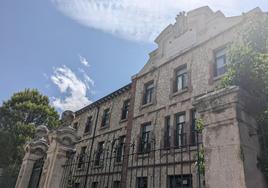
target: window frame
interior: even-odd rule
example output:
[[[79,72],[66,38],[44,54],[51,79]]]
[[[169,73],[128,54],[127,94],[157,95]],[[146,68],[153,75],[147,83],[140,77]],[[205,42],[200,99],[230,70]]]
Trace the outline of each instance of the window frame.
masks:
[[[176,114],[175,113],[174,124],[175,131],[174,134],[175,132],[174,146],[177,147],[181,147],[186,145],[186,135],[185,131],[186,117],[186,113],[184,112],[180,112]],[[182,122],[177,122],[180,121],[180,116],[184,116],[184,121]],[[182,128],[177,128],[180,126]]]
[[[104,155],[104,143],[106,142],[102,141],[100,142],[98,142],[97,150],[96,153],[94,161],[94,166],[101,166],[103,161],[102,162],[102,158],[101,160],[103,153]]]
[[[84,161],[86,152],[87,146],[82,146],[80,151],[78,161],[77,168],[79,169],[83,168]]]
[[[151,122],[146,122],[141,125],[140,134],[140,140],[139,153],[149,153],[151,150],[151,141],[150,139],[153,129]],[[146,131],[146,127],[150,127],[149,130],[150,131]]]
[[[101,124],[101,128],[109,127],[110,121],[110,112],[111,114],[110,110],[112,109],[108,108],[105,108],[103,111],[102,119]]]
[[[174,70],[173,85],[172,83],[173,87],[173,93],[176,93],[182,91],[187,90],[189,86],[189,76],[187,66],[187,64],[184,64],[180,66]],[[178,87],[179,84],[178,83],[179,78],[181,78],[181,88]]]
[[[214,58],[213,69],[213,77],[216,78],[223,76],[226,72],[227,71],[226,68],[227,62],[228,64],[227,54],[226,50],[227,50],[226,46],[224,46],[219,48],[218,48],[213,51]],[[224,72],[222,73],[218,73],[218,60],[221,59],[223,58],[224,64],[224,66],[220,68],[224,68]],[[219,52],[224,51],[224,54],[219,56],[218,58],[217,53],[221,53]]]
[[[130,103],[130,99],[126,99],[123,103],[123,105],[121,115],[121,120],[127,120],[129,115]]]
[[[178,187],[192,188],[193,184],[193,179],[192,174],[183,174],[181,175],[167,175],[167,179],[168,183],[167,181],[168,188],[174,188],[180,186]],[[187,185],[184,185],[183,182],[185,180],[187,180]],[[174,181],[175,179],[175,184],[176,185],[172,185],[172,181]],[[176,183],[179,183],[177,182],[183,183],[178,185]]]
[[[125,141],[126,137],[124,134],[122,137],[121,135],[118,139],[118,142],[116,147],[115,158],[115,162],[117,163],[121,163],[123,159],[124,151]]]
[[[84,134],[91,134],[92,128],[92,118],[93,120],[92,116],[88,116],[90,117],[87,117],[86,126],[85,124]]]
[[[148,177],[144,177],[146,176],[142,177],[136,177],[136,186],[134,187],[138,188],[148,188]],[[141,187],[140,184],[143,183],[144,185],[144,182],[146,182],[145,186],[146,185],[145,187],[143,186]],[[140,182],[141,181],[143,182]]]
[[[79,126],[79,122],[77,121],[73,123],[73,128],[77,131]]]
[[[171,118],[168,114],[168,116],[165,116],[164,123],[164,149],[169,149],[171,146],[171,139],[172,135],[171,126]]]
[[[155,91],[155,85],[153,80],[150,81],[144,84],[143,94],[142,99],[142,105],[145,106],[153,103],[154,99]],[[148,87],[152,86],[151,87],[151,88]]]

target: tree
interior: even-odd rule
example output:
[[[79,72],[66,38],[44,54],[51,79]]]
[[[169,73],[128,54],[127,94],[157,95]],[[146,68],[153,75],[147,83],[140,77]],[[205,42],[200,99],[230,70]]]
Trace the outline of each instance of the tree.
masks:
[[[258,122],[258,136],[261,147],[261,155],[258,164],[266,175],[268,167],[268,119],[268,15],[263,14],[247,19],[245,24],[241,27],[239,36],[235,42],[230,45],[228,52],[228,58],[229,62],[227,66],[227,73],[220,82],[220,87],[227,87],[231,85],[236,85],[245,90],[250,94],[253,99],[248,109]]]
[[[254,114],[260,122],[264,120],[264,119],[268,119],[268,52],[267,48],[268,36],[268,16],[261,13],[246,19],[244,23],[240,28],[238,37],[236,41],[231,44],[228,49],[228,57],[227,74],[223,78],[220,83],[220,87],[226,87],[230,85],[237,85],[245,90],[255,98]]]
[[[59,116],[56,110],[51,106],[50,106],[48,97],[44,96],[34,89],[27,89],[25,90],[14,94],[8,101],[4,102],[0,109],[0,162],[1,168],[4,168],[4,172],[6,175],[15,176],[18,174],[20,165],[24,154],[23,148],[26,142],[33,138],[35,131],[35,127],[39,125],[47,125],[51,129],[57,127],[59,124]]]

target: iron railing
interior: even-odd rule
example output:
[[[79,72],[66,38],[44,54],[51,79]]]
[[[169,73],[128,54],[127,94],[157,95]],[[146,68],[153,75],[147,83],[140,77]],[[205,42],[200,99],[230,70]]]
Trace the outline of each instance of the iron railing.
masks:
[[[201,188],[203,183],[203,175],[199,173],[199,161],[197,152],[202,144],[199,140],[198,134],[196,134],[196,142],[193,144],[185,139],[181,145],[177,145],[171,144],[170,147],[161,147],[162,144],[155,140],[150,140],[150,150],[145,152],[140,152],[137,146],[137,141],[130,144],[124,144],[123,152],[117,150],[122,149],[122,143],[118,143],[118,139],[114,139],[106,142],[104,148],[100,151],[93,151],[92,156],[85,154],[81,155],[77,154],[70,155],[65,165],[63,165],[64,171],[63,177],[61,183],[61,188],[80,188],[84,187],[97,188],[156,188]],[[186,134],[182,135],[189,140],[192,134]],[[127,168],[126,173],[123,174],[123,168]],[[121,160],[118,160],[119,158],[118,154],[122,154]]]

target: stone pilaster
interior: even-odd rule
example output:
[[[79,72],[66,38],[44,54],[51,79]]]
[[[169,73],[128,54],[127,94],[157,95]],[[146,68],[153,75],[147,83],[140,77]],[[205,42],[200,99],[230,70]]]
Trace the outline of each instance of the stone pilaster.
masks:
[[[17,180],[16,184],[16,188],[27,188],[29,184],[34,164],[37,160],[45,157],[48,148],[48,144],[46,138],[46,137],[48,133],[48,129],[44,126],[40,125],[42,126],[37,127],[36,135],[34,140],[28,143],[25,148],[25,154]]]
[[[63,173],[63,167],[62,167],[65,163],[67,159],[67,156],[69,152],[73,152],[74,150],[75,143],[77,142],[78,138],[76,134],[76,130],[70,126],[72,120],[73,119],[68,116],[71,114],[67,114],[68,117],[63,117],[63,125],[49,135],[49,140],[50,144],[49,148],[47,152],[47,156],[43,169],[42,176],[40,181],[39,188],[59,188]],[[67,119],[70,118],[69,120]]]
[[[205,124],[203,132],[203,143],[205,151],[205,169],[206,187],[209,188],[248,188],[255,187],[262,188],[267,187],[263,175],[258,167],[258,159],[260,151],[260,146],[258,141],[257,128],[257,124],[253,117],[250,116],[249,109],[252,98],[237,87],[231,87],[226,89],[221,90],[210,93],[196,99],[194,104],[200,117],[204,120]]]

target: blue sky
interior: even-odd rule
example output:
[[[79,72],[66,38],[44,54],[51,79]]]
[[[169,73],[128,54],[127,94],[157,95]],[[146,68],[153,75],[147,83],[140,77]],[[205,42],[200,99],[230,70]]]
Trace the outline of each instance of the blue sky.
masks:
[[[175,20],[176,14],[183,10],[187,11],[203,5],[208,5],[214,10],[221,10],[227,15],[237,15],[258,6],[268,12],[268,3],[263,0],[254,1],[246,0],[229,0],[223,1],[207,0],[203,1],[199,0],[106,0],[43,0],[39,1],[33,0],[0,0],[0,103],[8,98],[15,92],[28,88],[36,88],[46,95],[50,97],[51,103],[60,111],[67,109],[76,110],[130,82],[130,77],[139,71],[148,59],[148,53],[156,47],[153,40],[162,29]]]

